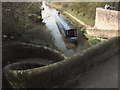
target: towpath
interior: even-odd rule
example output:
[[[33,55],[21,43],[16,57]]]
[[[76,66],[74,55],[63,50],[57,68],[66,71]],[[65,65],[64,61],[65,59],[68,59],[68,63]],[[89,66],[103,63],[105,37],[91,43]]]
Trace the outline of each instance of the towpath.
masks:
[[[68,12],[64,10],[62,10],[63,12],[67,14],[72,18],[82,25],[86,27],[88,29],[95,29],[93,26],[85,24],[85,23],[74,16]],[[56,9],[54,6],[52,7]],[[49,6],[49,5],[48,4],[48,6]],[[51,5],[50,4],[50,6],[51,6]],[[59,9],[60,9],[60,8],[59,7]]]
[[[66,11],[63,12],[67,14],[70,16],[79,23],[84,26],[88,29],[93,29],[95,28],[90,25],[85,24],[84,22],[78,19],[71,14]]]

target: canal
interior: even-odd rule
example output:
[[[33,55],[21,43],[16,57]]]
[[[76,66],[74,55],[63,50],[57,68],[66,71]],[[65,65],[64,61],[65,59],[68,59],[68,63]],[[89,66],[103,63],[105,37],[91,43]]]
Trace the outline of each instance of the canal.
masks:
[[[78,32],[78,44],[76,45],[71,42],[67,41],[64,37],[62,33],[60,32],[59,28],[56,23],[56,19],[59,19],[57,18],[61,19],[59,18],[58,14],[58,11],[55,9],[48,7],[43,1],[42,6],[43,8],[44,6],[44,10],[42,10],[42,17],[43,21],[45,24],[47,29],[50,30],[51,33],[53,37],[54,42],[57,48],[67,56],[70,57],[77,53],[82,51],[88,48],[89,47],[90,47],[89,43],[88,42],[82,34],[80,30],[78,29],[77,28]],[[64,18],[62,15],[59,17],[63,17]],[[64,20],[62,19],[64,23],[65,18]]]

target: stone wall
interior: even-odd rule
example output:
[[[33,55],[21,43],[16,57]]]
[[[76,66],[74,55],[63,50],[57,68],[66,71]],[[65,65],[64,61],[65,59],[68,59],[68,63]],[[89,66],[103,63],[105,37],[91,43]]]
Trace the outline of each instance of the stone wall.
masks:
[[[96,28],[100,30],[120,30],[120,11],[111,10],[107,10],[102,8],[96,8],[96,15],[95,24],[95,28]]]
[[[23,43],[24,44],[12,44],[4,45],[2,48],[2,65],[3,67],[8,64],[16,62],[18,62],[18,60],[21,60],[27,58],[41,58],[51,60],[59,61],[64,60],[65,57],[64,54],[63,54],[60,52],[50,48],[41,46],[39,45],[35,45]]]
[[[105,30],[91,29],[87,29],[86,31],[88,35],[94,37],[95,38],[104,39],[108,39],[112,37],[119,36],[120,31],[116,30]]]
[[[119,44],[118,39],[120,42],[120,37],[114,37],[114,38],[107,40],[109,41],[102,42],[87,49],[77,54],[72,57],[59,62],[48,65],[47,66],[39,67],[36,68],[23,70],[18,68],[18,71],[17,69],[13,69],[15,68],[22,65],[23,64],[19,62],[17,63],[13,63],[8,65],[4,67],[3,71],[4,75],[7,79],[9,83],[10,83],[12,87],[17,88],[44,88],[63,87],[66,85],[67,85],[72,82],[78,77],[80,78],[81,74],[82,75],[91,68],[107,60],[118,52],[118,42]],[[31,62],[25,62],[29,64]],[[36,61],[35,65],[37,63]]]

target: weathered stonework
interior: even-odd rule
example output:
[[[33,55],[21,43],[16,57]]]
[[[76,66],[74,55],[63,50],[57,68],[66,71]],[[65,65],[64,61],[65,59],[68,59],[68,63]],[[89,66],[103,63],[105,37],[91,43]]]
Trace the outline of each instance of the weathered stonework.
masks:
[[[120,11],[111,10],[107,10],[102,8],[96,8],[96,12],[95,27],[94,25],[95,29],[87,29],[86,31],[88,35],[96,38],[103,39],[108,39],[112,37],[119,36],[120,34],[119,35],[120,31]]]
[[[95,24],[95,28],[96,28],[100,30],[120,30],[120,11],[111,10],[107,10],[102,8],[96,8],[96,15]]]
[[[87,29],[86,31],[88,35],[96,38],[107,39],[111,38],[112,37],[119,36],[120,30],[119,31],[117,30],[105,30],[91,29]]]
[[[80,80],[81,76],[83,76],[85,72],[87,72],[94,67],[99,64],[107,60],[118,53],[118,49],[120,52],[120,48],[118,48],[118,46],[120,43],[120,37],[115,37],[103,42],[102,42],[91,47],[83,51],[78,53],[72,57],[52,64],[50,64],[46,66],[34,68],[30,68],[26,69],[20,67],[24,65],[25,64],[31,64],[31,62],[27,61],[26,61],[23,63],[20,61],[6,65],[3,69],[3,74],[9,82],[12,87],[15,88],[62,88],[60,87],[64,88],[68,86],[72,83],[79,78]],[[41,65],[39,61],[37,61],[32,64],[39,65]],[[46,57],[48,54],[48,49],[47,52],[43,52]],[[35,55],[38,54],[38,51],[41,52],[42,48],[41,50],[38,50],[36,53],[34,52]],[[56,55],[51,55],[51,53],[55,53],[53,51],[49,53],[49,54],[54,57]],[[29,47],[23,47],[22,46],[23,50],[25,50]],[[11,53],[10,52],[11,56],[15,57],[14,54],[15,53]],[[28,55],[29,53],[30,52],[25,52],[26,54],[24,55]],[[43,56],[42,53],[40,54],[36,56]],[[34,49],[33,50],[41,49],[40,48]],[[14,50],[15,47],[14,46],[12,50]],[[16,53],[18,52],[15,49]],[[21,52],[19,49],[19,53]],[[22,56],[24,56],[23,53]],[[35,47],[34,45],[33,47]]]

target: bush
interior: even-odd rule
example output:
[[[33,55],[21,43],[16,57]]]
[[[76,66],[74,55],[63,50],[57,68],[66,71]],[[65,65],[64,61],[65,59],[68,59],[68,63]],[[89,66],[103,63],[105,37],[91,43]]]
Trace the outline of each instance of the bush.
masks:
[[[41,3],[31,3],[27,2],[23,3],[19,2],[21,3],[9,2],[11,3],[5,3],[1,4],[3,5],[3,10],[2,17],[3,15],[2,22],[3,20],[2,24],[3,30],[2,34],[7,36],[7,38],[3,38],[3,44],[8,42],[11,43],[24,42],[34,44],[38,44],[48,46],[52,46],[54,45],[52,41],[52,36],[48,30],[47,31],[44,25],[41,21],[42,21],[41,13],[40,9]],[[13,39],[9,38],[12,36],[15,38]],[[37,22],[39,23],[36,23]]]
[[[93,39],[89,39],[88,42],[93,45],[98,43],[102,41],[101,40],[92,38]]]

